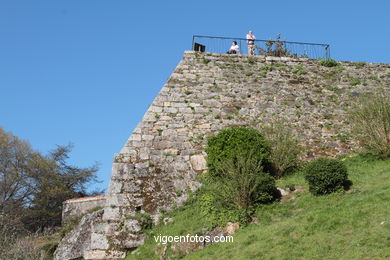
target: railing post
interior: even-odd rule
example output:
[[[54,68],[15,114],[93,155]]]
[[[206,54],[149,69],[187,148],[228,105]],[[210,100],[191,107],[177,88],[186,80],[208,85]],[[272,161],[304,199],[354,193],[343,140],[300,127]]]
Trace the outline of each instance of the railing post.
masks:
[[[195,36],[193,36],[192,39],[192,49],[190,50],[194,50],[194,46]]]
[[[326,45],[325,50],[325,55],[326,59],[330,59],[330,46],[328,45]]]

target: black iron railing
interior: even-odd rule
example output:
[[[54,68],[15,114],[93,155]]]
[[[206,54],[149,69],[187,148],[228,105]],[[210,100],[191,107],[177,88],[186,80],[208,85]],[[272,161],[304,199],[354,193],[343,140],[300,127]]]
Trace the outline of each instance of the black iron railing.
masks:
[[[255,55],[262,55],[282,57],[298,57],[314,59],[330,59],[330,44],[307,43],[286,41],[278,40],[255,40]],[[248,49],[247,40],[244,38],[220,37],[194,35],[192,42],[192,50],[203,52],[222,53],[226,53],[230,48],[233,41],[236,41],[240,50],[240,54],[248,54]]]

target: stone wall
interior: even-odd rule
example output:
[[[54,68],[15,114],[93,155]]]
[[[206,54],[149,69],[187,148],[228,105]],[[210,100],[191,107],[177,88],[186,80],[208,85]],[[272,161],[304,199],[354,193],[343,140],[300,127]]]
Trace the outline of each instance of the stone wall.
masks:
[[[102,196],[86,197],[84,198],[70,199],[63,202],[62,219],[62,225],[66,224],[70,219],[81,216],[87,212],[98,208],[102,208],[105,207],[106,203],[106,195],[100,195]]]
[[[341,66],[330,68],[320,66],[316,60],[254,56],[185,52],[184,56],[127,141],[119,154],[115,154],[106,206],[99,223],[92,227],[91,240],[88,255],[94,255],[93,252],[105,252],[118,255],[122,251],[142,244],[144,238],[139,224],[134,216],[138,214],[149,214],[156,220],[163,211],[171,210],[175,205],[180,205],[186,200],[188,190],[196,190],[199,186],[197,176],[207,170],[204,150],[207,136],[229,126],[240,125],[254,127],[280,119],[287,121],[305,148],[305,159],[323,156],[336,156],[342,153],[347,153],[358,146],[351,138],[350,128],[346,113],[358,96],[364,93],[378,91],[383,88],[390,91],[390,64],[340,62]]]

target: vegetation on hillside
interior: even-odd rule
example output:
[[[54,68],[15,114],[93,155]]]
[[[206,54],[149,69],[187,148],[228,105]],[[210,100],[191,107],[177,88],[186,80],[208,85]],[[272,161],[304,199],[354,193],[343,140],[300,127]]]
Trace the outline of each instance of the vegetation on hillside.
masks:
[[[199,251],[186,255],[170,249],[171,244],[167,243],[166,257],[190,259],[313,259],[321,257],[321,259],[386,259],[390,257],[389,243],[390,221],[388,209],[388,202],[390,198],[390,185],[388,181],[390,174],[390,160],[380,160],[359,156],[345,159],[350,179],[354,184],[350,190],[333,193],[325,196],[314,196],[309,192],[309,188],[304,178],[304,171],[299,171],[277,180],[277,187],[303,186],[304,192],[295,193],[296,198],[278,203],[268,204],[257,207],[253,220],[247,227],[241,228],[234,236],[234,242],[214,244]],[[158,244],[153,240],[153,235],[172,235],[205,234],[206,219],[198,212],[199,200],[192,199],[184,206],[164,215],[174,220],[170,223],[158,225],[148,233],[146,244],[129,253],[127,259],[159,259],[159,253],[164,245]]]
[[[350,112],[350,116],[353,126],[356,138],[360,143],[366,153],[384,158],[390,157],[390,97],[385,91],[364,96],[358,101]]]
[[[356,105],[351,113],[351,120],[363,149],[363,155],[339,159],[319,158],[303,167],[297,160],[299,153],[298,143],[288,131],[282,135],[274,134],[282,131],[270,127],[261,129],[272,131],[265,136],[255,130],[239,127],[222,130],[219,134],[209,137],[207,151],[209,155],[208,164],[210,171],[203,178],[203,187],[191,196],[186,205],[161,217],[171,219],[170,223],[163,222],[147,232],[148,236],[145,245],[129,253],[127,259],[175,259],[179,258],[194,259],[277,259],[294,258],[311,259],[320,257],[324,259],[390,259],[390,241],[388,236],[390,229],[388,206],[390,187],[388,180],[390,173],[389,135],[390,103],[386,95],[375,95]],[[153,238],[158,235],[177,236],[189,234],[205,235],[218,225],[223,228],[229,220],[240,222],[241,227],[234,237],[234,243],[225,243],[213,244],[201,250],[194,248],[187,248],[183,251],[175,243],[157,244]],[[262,196],[260,186],[269,190],[275,189],[275,185],[293,192],[286,195],[280,202],[274,203],[275,199],[270,192],[266,193],[271,199],[267,201],[256,200],[257,196]],[[279,165],[276,182],[270,174],[275,165]],[[273,146],[278,147],[280,158],[271,152]],[[294,170],[288,174],[282,174],[291,165]],[[264,177],[273,179],[265,183],[259,181]],[[291,158],[287,150],[298,151]],[[298,188],[304,192],[294,192]]]

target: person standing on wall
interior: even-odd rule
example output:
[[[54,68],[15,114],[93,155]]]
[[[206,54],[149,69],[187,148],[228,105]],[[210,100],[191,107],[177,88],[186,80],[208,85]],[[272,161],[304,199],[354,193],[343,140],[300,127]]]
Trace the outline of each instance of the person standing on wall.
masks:
[[[246,36],[248,47],[248,54],[251,55],[255,55],[254,48],[255,50],[255,41],[256,39],[252,32],[253,31],[249,31],[247,35]]]

